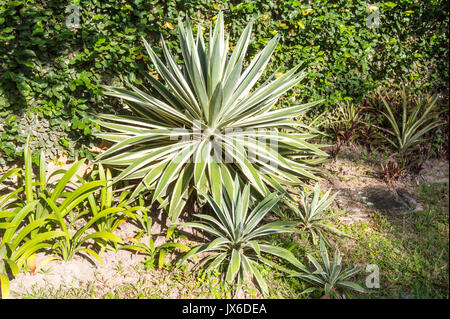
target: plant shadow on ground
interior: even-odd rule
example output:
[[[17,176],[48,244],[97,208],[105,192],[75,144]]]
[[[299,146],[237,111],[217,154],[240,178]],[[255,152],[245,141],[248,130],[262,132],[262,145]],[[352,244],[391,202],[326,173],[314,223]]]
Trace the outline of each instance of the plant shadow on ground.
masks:
[[[408,214],[387,214],[381,211],[375,210],[370,221],[342,227],[355,239],[351,240],[345,239],[341,242],[342,249],[345,253],[347,261],[361,266],[363,271],[361,278],[361,285],[371,272],[364,272],[367,266],[373,264],[378,267],[380,288],[376,289],[368,289],[367,295],[362,297],[385,298],[448,298],[449,284],[449,271],[448,267],[449,251],[448,200],[449,192],[448,183],[436,183],[434,184],[422,184],[416,188],[419,199],[425,206],[423,211],[412,212]]]

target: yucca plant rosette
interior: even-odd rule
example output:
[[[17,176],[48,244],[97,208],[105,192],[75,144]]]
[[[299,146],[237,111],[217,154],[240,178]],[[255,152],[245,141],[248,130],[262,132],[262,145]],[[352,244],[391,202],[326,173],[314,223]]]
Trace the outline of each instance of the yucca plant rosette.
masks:
[[[189,227],[201,230],[208,234],[211,239],[207,242],[194,247],[185,254],[178,263],[178,268],[190,258],[198,257],[201,259],[197,267],[205,266],[206,272],[217,270],[222,273],[224,278],[228,283],[237,284],[238,290],[243,281],[255,280],[263,295],[267,296],[269,292],[268,286],[261,270],[262,264],[283,270],[283,267],[276,265],[271,259],[276,258],[289,263],[304,271],[308,269],[298,260],[290,250],[271,244],[268,240],[271,236],[276,235],[295,232],[295,222],[277,220],[263,224],[264,219],[273,209],[283,196],[278,193],[271,193],[256,205],[252,204],[250,198],[250,188],[248,184],[241,190],[240,181],[236,178],[231,185],[224,185],[224,195],[219,203],[209,195],[199,192],[205,197],[213,211],[212,215],[202,214],[193,214],[200,220],[196,222],[188,222],[176,224],[181,228]]]
[[[272,76],[260,86],[255,87],[267,66],[278,42],[278,35],[268,41],[264,49],[256,55],[244,70],[244,60],[251,36],[252,22],[246,27],[231,53],[225,33],[223,14],[219,13],[215,27],[210,27],[210,44],[206,46],[200,26],[195,38],[188,18],[185,25],[179,19],[179,37],[184,64],[177,65],[163,38],[161,39],[162,49],[166,64],[163,63],[147,42],[143,41],[151,60],[159,75],[159,80],[149,74],[144,74],[151,86],[151,94],[131,84],[129,89],[105,86],[105,94],[121,98],[135,115],[130,116],[99,114],[97,123],[106,130],[96,135],[101,138],[113,142],[113,146],[98,156],[101,163],[117,168],[120,172],[115,178],[115,182],[126,179],[140,180],[130,198],[134,198],[143,191],[152,190],[152,202],[157,201],[165,208],[170,202],[168,212],[173,222],[177,219],[190,195],[197,189],[211,195],[219,202],[222,195],[222,184],[229,184],[237,174],[242,182],[250,183],[253,195],[262,198],[273,190],[284,191],[287,185],[300,185],[303,179],[315,179],[315,169],[312,165],[327,155],[321,149],[308,141],[314,137],[296,117],[322,101],[276,109],[276,103],[282,94],[298,85],[305,75],[298,65],[274,80]]]
[[[333,226],[327,222],[338,215],[338,213],[328,213],[329,208],[339,193],[339,191],[330,196],[331,188],[321,196],[320,183],[316,183],[312,191],[312,194],[308,194],[303,191],[300,192],[300,208],[298,211],[298,216],[300,222],[298,226],[304,231],[305,231],[308,237],[311,236],[314,245],[318,245],[319,238],[324,240],[326,244],[331,244],[325,235],[327,232],[342,236],[348,236],[342,231]]]
[[[350,281],[350,278],[357,274],[360,270],[360,267],[355,267],[344,269],[342,265],[342,257],[339,249],[335,248],[333,258],[331,260],[324,241],[322,239],[319,244],[320,248],[319,252],[320,260],[316,259],[313,254],[308,254],[307,256],[312,265],[314,265],[314,270],[311,269],[306,271],[303,267],[298,273],[291,272],[291,276],[297,277],[313,285],[302,293],[308,293],[317,289],[325,291],[325,298],[333,296],[337,298],[342,298],[344,295],[340,292],[347,291],[355,291],[360,293],[364,293],[365,289],[355,282]]]
[[[436,111],[436,103],[438,100],[438,95],[431,97],[422,98],[417,101],[415,106],[411,109],[411,103],[408,99],[406,87],[402,87],[401,92],[402,103],[401,108],[402,113],[400,121],[398,115],[394,114],[393,108],[385,98],[386,92],[378,91],[378,94],[386,110],[380,112],[388,121],[392,128],[392,131],[382,129],[394,137],[392,138],[384,136],[385,140],[393,145],[402,159],[409,153],[413,151],[417,144],[423,141],[423,136],[435,128],[443,124],[438,116],[446,110]]]

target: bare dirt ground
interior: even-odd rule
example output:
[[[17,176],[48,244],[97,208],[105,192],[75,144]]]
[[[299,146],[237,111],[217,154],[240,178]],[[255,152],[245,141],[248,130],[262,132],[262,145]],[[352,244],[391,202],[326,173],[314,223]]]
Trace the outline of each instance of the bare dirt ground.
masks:
[[[324,191],[331,188],[333,193],[339,191],[335,201],[336,207],[346,211],[339,219],[345,223],[352,224],[356,222],[370,220],[373,210],[379,210],[389,214],[407,214],[422,211],[423,207],[413,194],[414,187],[426,181],[427,184],[449,182],[449,163],[445,160],[440,161],[434,160],[426,161],[418,175],[411,176],[388,183],[380,177],[379,170],[375,161],[355,160],[361,158],[356,147],[349,147],[342,150],[340,155],[325,165],[325,173],[324,180],[321,184]]]

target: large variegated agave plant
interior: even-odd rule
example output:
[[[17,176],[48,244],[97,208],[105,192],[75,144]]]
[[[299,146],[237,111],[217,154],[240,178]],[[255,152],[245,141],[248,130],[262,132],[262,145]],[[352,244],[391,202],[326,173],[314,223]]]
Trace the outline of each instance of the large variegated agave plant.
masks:
[[[159,201],[163,207],[169,203],[169,215],[173,221],[177,219],[188,198],[195,188],[210,194],[220,202],[222,183],[231,183],[237,173],[242,182],[251,183],[253,196],[266,196],[272,189],[283,190],[282,186],[300,184],[302,178],[315,178],[310,163],[327,154],[307,141],[314,135],[300,132],[300,128],[305,126],[292,119],[321,101],[275,109],[275,104],[281,95],[298,84],[306,74],[298,66],[279,77],[254,88],[263,73],[278,42],[277,36],[270,40],[262,51],[256,55],[244,70],[244,59],[250,40],[252,27],[251,23],[245,28],[232,53],[225,37],[223,17],[220,12],[215,27],[210,30],[210,44],[206,46],[200,26],[195,39],[188,19],[185,25],[179,20],[179,37],[184,63],[181,67],[177,65],[165,42],[161,39],[165,65],[158,57],[147,42],[143,39],[147,51],[163,82],[150,75],[145,75],[151,85],[152,95],[130,84],[131,90],[112,87],[105,87],[105,94],[123,99],[136,116],[99,115],[99,125],[111,131],[99,134],[101,138],[114,142],[113,146],[99,156],[101,162],[121,170],[115,181],[126,179],[140,179],[132,197],[143,191],[152,190],[153,201]]]

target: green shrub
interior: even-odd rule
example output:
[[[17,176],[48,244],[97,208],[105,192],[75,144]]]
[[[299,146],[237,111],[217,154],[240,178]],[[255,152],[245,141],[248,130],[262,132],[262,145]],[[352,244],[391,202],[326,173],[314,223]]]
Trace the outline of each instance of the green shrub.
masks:
[[[0,179],[0,183],[14,176],[18,179],[18,185],[23,184],[10,191],[6,190],[5,194],[0,197],[0,271],[3,297],[7,296],[9,291],[8,276],[6,265],[8,265],[13,276],[17,275],[28,258],[40,250],[52,248],[52,244],[47,241],[62,237],[68,240],[70,235],[65,228],[59,230],[52,227],[52,220],[63,221],[64,216],[73,210],[92,192],[104,182],[96,182],[88,183],[71,192],[64,192],[70,183],[71,178],[79,168],[83,161],[79,161],[67,171],[57,171],[47,178],[45,160],[43,155],[40,156],[39,179],[33,178],[32,161],[27,139],[24,151],[24,169],[18,168],[6,172]],[[56,183],[49,183],[50,178],[59,174],[64,174]]]
[[[425,141],[423,136],[435,128],[443,124],[439,118],[440,112],[436,112],[436,103],[438,100],[438,96],[431,97],[427,96],[423,97],[419,97],[416,101],[407,94],[404,87],[401,92],[401,108],[398,112],[394,112],[393,107],[384,97],[387,92],[379,92],[381,101],[383,102],[385,108],[381,113],[388,121],[390,125],[389,130],[385,130],[391,137],[384,136],[385,140],[393,146],[404,162],[406,156],[417,148],[418,144]]]
[[[153,267],[155,263],[156,259],[158,259],[158,267],[162,268],[165,263],[166,254],[174,249],[180,250],[184,252],[189,251],[190,248],[182,243],[174,241],[169,241],[174,233],[175,228],[171,228],[167,231],[166,242],[157,246],[155,246],[151,229],[152,225],[152,220],[148,215],[148,211],[144,211],[135,215],[141,229],[138,235],[132,238],[125,238],[131,243],[120,246],[120,249],[128,250],[143,254],[147,256],[147,258],[145,262],[147,266],[151,265]],[[143,243],[140,240],[143,235],[148,236],[148,241]],[[143,207],[143,198],[140,196],[139,201]]]
[[[77,218],[92,214],[93,218],[106,211],[112,212],[100,218],[92,225],[98,231],[105,231],[111,233],[115,232],[119,225],[128,220],[132,220],[139,221],[139,212],[145,214],[149,211],[143,204],[130,206],[128,203],[131,191],[126,189],[120,192],[118,196],[113,195],[120,190],[115,189],[118,184],[112,184],[113,177],[109,168],[105,170],[101,164],[89,174],[88,181],[78,178],[83,184],[94,181],[104,181],[105,183],[101,187],[99,192],[89,194],[87,202],[81,210]],[[118,249],[117,242],[105,240],[98,238],[97,241],[102,246],[102,250],[109,248]],[[108,246],[108,241],[111,245]]]
[[[4,183],[0,200],[0,276],[2,296],[7,297],[9,289],[9,272],[14,276],[21,271],[22,267],[27,260],[38,251],[45,249],[55,252],[64,260],[69,260],[78,252],[82,251],[91,255],[102,263],[101,257],[94,251],[85,247],[85,243],[90,239],[102,242],[119,242],[123,240],[111,232],[116,228],[119,215],[134,217],[133,213],[137,210],[146,208],[138,206],[129,207],[120,202],[114,207],[110,186],[110,174],[100,171],[98,179],[93,178],[89,181],[84,181],[79,175],[80,185],[71,181],[84,161],[78,161],[67,170],[60,169],[51,174],[47,173],[45,157],[40,153],[39,173],[37,177],[34,176],[31,154],[27,140],[24,149],[24,168],[16,168],[10,170],[0,177],[0,183]],[[100,188],[100,205],[96,205],[94,192]],[[82,227],[75,227],[74,223],[83,219],[88,219]],[[98,228],[93,232],[86,232],[91,228]]]
[[[419,88],[434,90],[448,96],[448,2],[440,0],[426,1],[401,0],[381,2],[379,6],[381,28],[368,28],[365,21],[369,16],[367,1],[325,0],[311,2],[301,1],[246,0],[239,2],[198,0],[191,2],[153,0],[149,1],[120,1],[80,0],[76,2],[80,7],[80,23],[78,29],[68,29],[65,24],[70,12],[66,12],[67,2],[34,0],[2,1],[0,5],[0,160],[12,161],[21,157],[21,148],[18,153],[15,148],[24,144],[29,128],[33,127],[32,149],[46,148],[51,157],[66,150],[71,156],[89,156],[93,138],[91,132],[95,129],[90,112],[111,112],[119,109],[120,103],[102,95],[99,85],[104,84],[122,85],[125,80],[140,82],[139,74],[149,60],[143,53],[139,36],[144,36],[154,44],[159,38],[158,34],[162,31],[170,50],[177,47],[175,25],[179,16],[187,15],[193,19],[193,24],[200,22],[206,24],[216,16],[219,8],[223,10],[227,30],[231,30],[231,42],[238,38],[250,20],[254,20],[255,38],[250,47],[249,56],[260,50],[275,33],[280,34],[280,41],[275,50],[275,55],[268,68],[268,72],[284,72],[300,62],[308,62],[312,69],[302,84],[301,89],[286,96],[286,105],[291,104],[290,98],[312,100],[325,99],[324,109],[346,99],[354,99],[356,104],[373,88],[387,80],[413,80]],[[182,57],[179,50],[175,58],[178,63]]]

